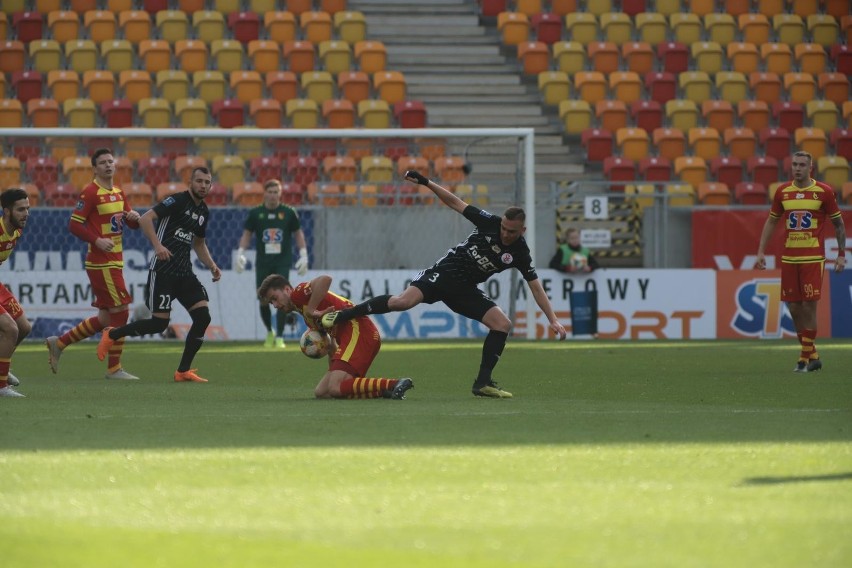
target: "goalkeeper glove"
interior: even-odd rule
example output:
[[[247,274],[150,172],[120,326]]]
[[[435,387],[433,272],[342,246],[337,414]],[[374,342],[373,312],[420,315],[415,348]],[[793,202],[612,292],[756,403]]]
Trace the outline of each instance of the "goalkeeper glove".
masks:
[[[235,270],[238,274],[243,272],[245,270],[247,263],[247,259],[245,255],[245,251],[243,248],[239,248],[237,252],[237,258],[235,266]]]
[[[299,257],[295,264],[298,275],[303,276],[307,272],[308,268],[308,254],[306,248],[300,248],[299,251]]]
[[[428,186],[429,182],[429,179],[418,172],[414,170],[408,170],[405,174],[405,178],[410,181],[414,182],[420,185]]]

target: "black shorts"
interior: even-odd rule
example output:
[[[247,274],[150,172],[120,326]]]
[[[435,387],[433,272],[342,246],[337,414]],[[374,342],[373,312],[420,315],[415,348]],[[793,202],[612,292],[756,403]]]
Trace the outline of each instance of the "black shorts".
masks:
[[[429,304],[441,301],[454,312],[473,320],[481,322],[485,315],[496,303],[474,284],[470,283],[459,283],[445,274],[430,269],[425,271],[416,278],[411,284],[422,291],[424,298],[423,302]]]
[[[202,301],[209,301],[207,291],[194,274],[176,276],[169,274],[163,274],[150,270],[146,287],[146,305],[152,313],[163,312],[170,312],[172,308],[172,302],[176,300],[188,310],[194,305]]]

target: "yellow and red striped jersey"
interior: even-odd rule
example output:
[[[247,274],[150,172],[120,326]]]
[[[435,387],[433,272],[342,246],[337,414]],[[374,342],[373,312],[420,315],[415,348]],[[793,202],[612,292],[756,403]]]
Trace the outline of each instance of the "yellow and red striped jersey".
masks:
[[[99,237],[112,239],[114,244],[113,250],[109,252],[102,251],[89,242],[85,265],[87,268],[123,267],[123,258],[122,237],[125,224],[124,213],[131,211],[129,203],[125,200],[123,191],[118,187],[108,189],[93,181],[83,189],[71,217],[71,221],[81,223],[91,232]]]
[[[21,229],[17,229],[10,233],[8,232],[5,222],[0,221],[0,264],[6,261],[11,255],[22,233]]]
[[[827,184],[811,180],[812,184],[802,189],[791,182],[786,182],[779,186],[775,194],[769,216],[783,220],[786,234],[782,262],[791,263],[819,262],[825,259],[824,246],[826,221],[841,216],[833,189]]]

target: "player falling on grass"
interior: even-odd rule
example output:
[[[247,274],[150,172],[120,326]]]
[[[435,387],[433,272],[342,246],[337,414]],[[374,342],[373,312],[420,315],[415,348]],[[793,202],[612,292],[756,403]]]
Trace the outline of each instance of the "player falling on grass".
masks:
[[[292,264],[292,244],[294,240],[300,254],[294,265],[300,277],[308,271],[308,255],[304,233],[301,227],[298,214],[293,207],[280,203],[283,187],[280,181],[273,179],[264,183],[263,203],[249,211],[244,224],[244,229],[238,244],[238,253],[235,269],[237,273],[243,273],[247,263],[245,252],[254,236],[256,253],[255,266],[256,287],[260,286],[265,277],[272,274],[280,274],[287,278]],[[273,314],[268,303],[260,302],[261,319],[267,331],[265,347],[285,348],[283,336],[285,325],[285,314],[279,313]]]
[[[137,228],[140,215],[130,207],[121,188],[114,186],[113,181],[116,168],[111,149],[99,148],[92,154],[91,161],[94,172],[94,180],[83,189],[69,222],[69,232],[89,245],[85,265],[94,298],[92,305],[98,309],[97,315],[84,320],[61,336],[51,336],[46,339],[51,370],[57,374],[59,359],[64,349],[72,344],[93,336],[108,326],[120,326],[126,324],[129,318],[129,305],[132,301],[123,277],[123,232],[125,227]],[[121,358],[124,342],[115,342],[110,350],[105,378],[110,379],[134,380],[139,378],[122,369]]]
[[[761,270],[766,268],[765,252],[770,238],[779,220],[784,219],[785,242],[781,260],[781,300],[786,302],[795,326],[801,350],[794,372],[811,372],[820,370],[822,365],[815,343],[817,332],[817,304],[820,299],[825,260],[824,244],[826,219],[830,219],[834,226],[838,247],[838,256],[835,262],[835,271],[840,272],[845,268],[845,227],[832,187],[811,178],[812,157],[808,152],[800,151],[793,154],[791,167],[793,180],[780,185],[775,193],[769,215],[761,233],[755,268]]]
[[[316,387],[314,393],[317,398],[367,399],[372,398],[404,399],[406,391],[414,387],[411,378],[390,379],[386,378],[368,378],[368,371],[381,346],[381,338],[377,328],[366,314],[336,326],[331,332],[332,350],[329,354],[329,368]],[[318,276],[309,282],[298,284],[294,289],[283,275],[269,275],[261,284],[258,290],[259,299],[286,313],[299,312],[311,329],[322,330],[318,320],[330,310],[339,310],[353,305],[351,301],[329,291],[332,280],[328,275]]]
[[[190,251],[194,250],[199,260],[211,271],[214,283],[221,279],[221,271],[214,261],[207,247],[205,237],[209,221],[209,209],[204,201],[212,184],[212,175],[206,167],[196,167],[192,172],[188,191],[169,196],[144,214],[139,221],[140,228],[152,244],[154,252],[148,276],[146,304],[152,313],[152,317],[115,328],[105,328],[98,346],[98,357],[102,360],[115,344],[127,336],[140,336],[163,333],[168,327],[173,301],[177,300],[188,310],[192,323],[186,338],[182,358],[174,376],[175,382],[208,382],[190,368],[196,354],[202,346],[206,331],[211,321],[207,292],[192,270]],[[155,230],[155,221],[160,222]]]
[[[10,373],[11,359],[18,345],[31,332],[31,326],[17,298],[0,282],[0,397],[21,398],[25,396],[14,389],[19,383],[18,379]],[[30,205],[27,193],[23,189],[13,188],[3,191],[0,195],[0,205],[3,211],[3,216],[0,220],[0,264],[6,261],[11,255],[27,223]]]
[[[409,310],[422,302],[431,304],[440,301],[455,312],[484,324],[490,330],[484,341],[480,369],[472,387],[473,395],[494,398],[511,398],[512,394],[498,387],[492,377],[492,372],[502,353],[511,328],[511,321],[495,302],[477,287],[493,275],[511,268],[517,268],[526,281],[535,300],[546,316],[553,331],[563,340],[567,334],[564,326],[558,321],[533,265],[530,252],[523,235],[525,228],[525,211],[518,207],[510,207],[499,217],[466,203],[448,190],[415,171],[408,171],[405,176],[407,180],[427,187],[445,204],[472,222],[476,227],[466,240],[452,248],[431,267],[419,273],[401,294],[378,296],[351,308],[335,311],[322,316],[321,324],[328,329],[365,315]]]

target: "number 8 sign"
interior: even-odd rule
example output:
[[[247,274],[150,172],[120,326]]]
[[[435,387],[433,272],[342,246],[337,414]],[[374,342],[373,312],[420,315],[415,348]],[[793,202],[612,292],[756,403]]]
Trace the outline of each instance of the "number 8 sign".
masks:
[[[601,219],[605,220],[609,218],[608,209],[608,198],[605,196],[590,196],[584,198],[584,217],[587,219]]]

